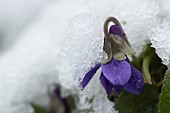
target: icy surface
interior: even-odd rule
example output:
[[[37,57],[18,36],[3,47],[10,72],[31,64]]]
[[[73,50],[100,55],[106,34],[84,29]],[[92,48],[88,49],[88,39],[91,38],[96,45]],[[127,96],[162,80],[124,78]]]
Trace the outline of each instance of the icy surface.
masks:
[[[159,25],[152,28],[151,29],[149,32],[149,36],[152,44],[152,47],[156,48],[156,52],[158,55],[162,60],[165,65],[170,65],[170,23],[166,21],[163,22],[163,23]]]
[[[70,61],[70,65],[72,65],[75,72],[75,78],[79,79],[80,80],[87,71],[93,66],[97,63],[99,63],[102,61],[103,55],[103,44],[104,40],[103,29],[103,24],[102,19],[98,19],[100,18],[93,15],[84,13],[71,19],[69,24],[70,32],[68,38],[68,44],[66,48],[68,49],[67,52],[67,56]]]
[[[155,24],[155,26],[151,27],[150,28],[148,32],[148,34],[152,44],[152,48],[153,46],[156,50],[156,52],[161,59],[162,59],[162,63],[168,66],[169,69],[170,67],[170,44],[169,46],[170,42],[170,9],[168,3],[169,5],[170,1],[166,0],[162,0],[162,2],[159,1],[160,9],[161,10],[159,14],[158,15],[159,20],[160,18],[160,23]]]

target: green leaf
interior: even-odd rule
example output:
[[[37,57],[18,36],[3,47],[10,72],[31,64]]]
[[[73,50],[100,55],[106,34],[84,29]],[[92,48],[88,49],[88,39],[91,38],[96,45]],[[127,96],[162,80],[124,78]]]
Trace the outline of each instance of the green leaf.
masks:
[[[32,103],[31,106],[33,107],[34,111],[34,113],[49,113],[46,109],[42,107]]]
[[[155,86],[146,84],[144,90],[144,92],[138,95],[133,95],[129,93],[126,91],[122,91],[117,100],[115,104],[115,108],[120,112],[118,113],[157,113],[158,109],[158,99],[159,101],[158,96],[159,98],[157,88]]]
[[[164,78],[162,90],[160,96],[159,109],[159,113],[170,113],[170,70],[167,70],[165,75]]]

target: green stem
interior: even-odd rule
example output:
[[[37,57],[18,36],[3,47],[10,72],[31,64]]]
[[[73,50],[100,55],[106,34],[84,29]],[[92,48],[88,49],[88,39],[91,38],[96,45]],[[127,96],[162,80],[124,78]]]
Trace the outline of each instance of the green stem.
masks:
[[[147,83],[152,84],[151,79],[150,72],[149,71],[149,67],[151,60],[153,57],[154,53],[153,52],[149,54],[150,55],[145,56],[143,60],[142,71],[144,79],[144,82]]]

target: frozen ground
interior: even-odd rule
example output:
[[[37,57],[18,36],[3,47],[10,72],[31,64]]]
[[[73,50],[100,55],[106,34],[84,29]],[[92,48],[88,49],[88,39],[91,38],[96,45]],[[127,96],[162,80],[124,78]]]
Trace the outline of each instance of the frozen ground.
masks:
[[[35,102],[44,106],[48,104],[48,100],[46,94],[48,85],[59,81],[63,86],[72,91],[71,93],[78,93],[81,100],[77,106],[81,109],[85,109],[91,107],[94,109],[95,113],[115,113],[111,103],[107,101],[106,95],[98,80],[98,74],[92,79],[90,83],[84,91],[79,91],[75,80],[74,82],[74,74],[79,75],[74,72],[82,72],[77,78],[82,77],[85,72],[98,60],[99,62],[102,43],[100,42],[103,38],[102,25],[105,18],[111,15],[117,17],[122,22],[126,22],[123,27],[132,45],[138,54],[141,50],[142,46],[150,38],[153,45],[157,50],[158,55],[162,58],[165,64],[169,64],[170,55],[168,54],[170,49],[169,40],[170,29],[168,25],[170,16],[168,4],[170,3],[168,0],[153,1],[145,0],[120,0],[119,2],[116,0],[107,0],[109,1],[95,0],[90,1],[82,0],[74,0],[70,1],[64,0],[44,0],[40,2],[39,0],[27,2],[29,4],[26,8],[26,3],[18,0],[13,0],[20,4],[18,4],[17,10],[13,10],[11,5],[9,12],[5,13],[3,11],[4,18],[1,22],[0,32],[2,33],[1,38],[7,42],[5,46],[13,46],[8,50],[1,54],[0,61],[0,112],[3,113],[19,113],[17,112],[29,113],[33,112],[28,103],[31,102]],[[91,98],[94,97],[94,100],[92,104],[87,103],[86,98]],[[17,43],[9,42],[12,38]],[[29,13],[24,12],[29,12],[30,6],[33,11]],[[69,59],[72,59],[71,64],[68,64]],[[11,19],[9,18],[17,17],[17,19]],[[23,13],[18,13],[19,11],[23,11]],[[20,19],[23,17],[25,18],[24,20]],[[69,39],[71,43],[67,43]],[[96,54],[91,51],[93,49]],[[10,20],[6,20],[5,17],[9,19]],[[34,12],[35,9],[38,12]],[[13,23],[19,23],[14,25]],[[95,38],[91,40],[90,38]]]

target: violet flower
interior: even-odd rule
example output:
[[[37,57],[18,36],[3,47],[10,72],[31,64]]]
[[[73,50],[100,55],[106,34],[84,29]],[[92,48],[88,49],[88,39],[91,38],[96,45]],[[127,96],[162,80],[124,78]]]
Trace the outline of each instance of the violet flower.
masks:
[[[114,58],[114,54],[111,58],[106,64],[99,63],[97,64],[88,71],[85,75],[81,83],[81,88],[84,89],[87,85],[91,79],[100,67],[102,68],[102,71],[100,77],[100,81],[102,85],[105,89],[107,93],[108,96],[112,91],[113,90],[118,93],[120,93],[123,88],[125,90],[132,94],[140,94],[143,90],[144,84],[144,80],[142,75],[141,72],[136,69],[130,62],[125,53],[121,52],[124,56],[125,54],[125,59],[123,60],[118,60]],[[119,25],[112,25],[109,30],[109,34],[117,35],[118,37],[116,38],[121,38],[123,39],[125,35],[123,30],[122,29]]]

